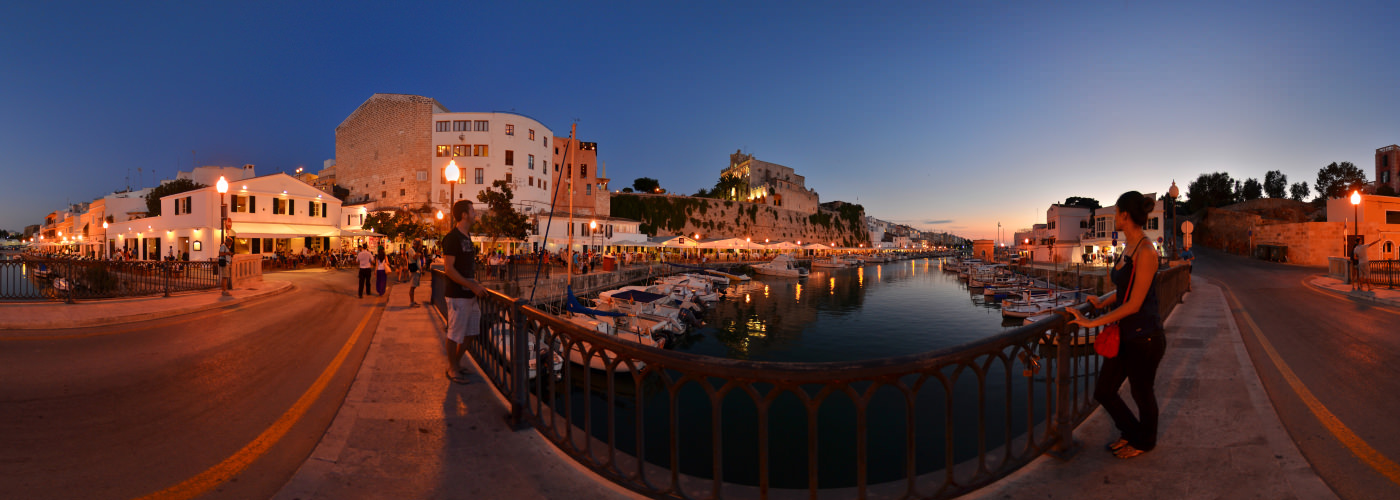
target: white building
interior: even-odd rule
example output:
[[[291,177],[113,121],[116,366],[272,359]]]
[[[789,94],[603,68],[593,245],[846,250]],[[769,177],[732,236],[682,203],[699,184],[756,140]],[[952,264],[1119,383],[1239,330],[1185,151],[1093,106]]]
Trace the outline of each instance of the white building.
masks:
[[[105,234],[109,253],[125,249],[137,260],[154,260],[173,255],[178,259],[188,254],[190,260],[201,261],[216,258],[219,245],[221,200],[228,205],[228,236],[234,238],[234,253],[249,254],[314,251],[335,247],[341,234],[341,205],[339,200],[286,174],[280,173],[229,182],[228,193],[221,197],[214,185],[161,198],[161,216],[111,223]]]
[[[505,180],[511,185],[517,210],[527,215],[549,211],[554,166],[549,163],[555,154],[549,143],[553,133],[541,123],[523,115],[493,112],[440,112],[432,113],[433,127],[432,142],[434,146],[431,170],[417,174],[431,179],[431,190],[434,201],[447,201],[453,188],[443,179],[445,168],[453,160],[460,169],[459,185],[455,187],[456,199],[477,202],[476,195],[483,190],[490,189],[495,180]]]
[[[177,173],[176,180],[185,179],[207,186],[213,186],[221,176],[231,183],[256,177],[254,165],[246,164],[240,167],[203,166],[194,168],[189,172],[181,171]]]
[[[1085,262],[1084,257],[1088,256],[1088,262],[1100,264],[1111,262],[1114,256],[1124,251],[1127,243],[1122,233],[1115,228],[1116,207],[1110,206],[1096,209],[1089,227],[1081,237],[1079,251],[1075,257],[1075,262]],[[1162,252],[1165,205],[1164,200],[1158,199],[1153,211],[1149,213],[1144,232],[1159,253]],[[1149,193],[1144,196],[1155,198],[1155,193]]]

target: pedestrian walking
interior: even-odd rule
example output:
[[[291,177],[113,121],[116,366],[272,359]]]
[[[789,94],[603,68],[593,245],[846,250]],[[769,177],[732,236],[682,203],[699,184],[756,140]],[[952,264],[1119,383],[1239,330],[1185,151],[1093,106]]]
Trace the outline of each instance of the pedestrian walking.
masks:
[[[370,281],[374,266],[372,254],[368,250],[367,244],[360,244],[360,250],[357,255],[358,266],[359,270],[358,281],[358,292],[359,298],[363,298],[366,292],[371,291]]]
[[[1112,310],[1096,318],[1086,318],[1075,308],[1066,308],[1075,317],[1070,323],[1085,328],[1101,327],[1117,321],[1120,332],[1120,344],[1117,356],[1103,359],[1095,389],[1095,398],[1111,416],[1121,435],[1105,447],[1119,458],[1132,458],[1152,450],[1157,443],[1158,411],[1154,386],[1157,369],[1165,352],[1166,343],[1154,280],[1158,267],[1158,255],[1143,231],[1148,215],[1155,206],[1154,200],[1136,191],[1130,191],[1119,197],[1116,203],[1115,227],[1122,229],[1127,241],[1127,250],[1116,258],[1110,275],[1116,289],[1113,299],[1104,302],[1091,295],[1088,300],[1096,309],[1116,302]],[[1134,416],[1118,392],[1125,379],[1130,383],[1132,396],[1138,409],[1138,415]]]
[[[420,284],[420,278],[423,270],[426,266],[426,253],[421,241],[417,241],[408,251],[408,262],[406,268],[410,275],[409,302],[409,307],[420,307],[415,298],[415,293],[416,289]]]
[[[378,295],[382,297],[386,293],[388,285],[388,275],[392,273],[392,269],[384,250],[381,245],[375,260],[376,288]]]
[[[466,370],[461,367],[461,360],[466,348],[464,344],[465,337],[479,335],[480,331],[481,313],[477,297],[487,292],[476,280],[474,275],[477,252],[469,237],[473,218],[472,202],[460,199],[452,207],[453,228],[441,241],[447,280],[444,293],[449,306],[448,322],[445,343],[449,365],[446,376],[455,383],[463,384],[468,383]]]

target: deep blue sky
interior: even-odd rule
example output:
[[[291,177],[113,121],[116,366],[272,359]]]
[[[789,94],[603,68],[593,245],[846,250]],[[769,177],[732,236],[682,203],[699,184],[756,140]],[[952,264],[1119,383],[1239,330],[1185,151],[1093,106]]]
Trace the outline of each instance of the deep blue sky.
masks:
[[[1200,173],[1219,171],[1261,179],[1272,168],[1311,185],[1319,168],[1333,161],[1353,161],[1373,177],[1373,150],[1400,141],[1400,2],[1245,2],[1079,3],[1019,2],[671,2],[448,2],[437,4],[258,2],[162,2],[96,6],[91,2],[12,2],[0,11],[0,226],[19,230],[69,201],[89,200],[127,185],[147,186],[193,164],[254,165],[263,174],[305,166],[314,170],[334,155],[334,128],[374,92],[432,96],[454,111],[513,111],[539,119],[561,136],[577,120],[582,140],[595,141],[615,189],[648,175],[676,193],[712,186],[731,153],[740,147],[761,159],[795,168],[825,200],[859,201],[872,216],[973,237],[992,237],[998,221],[1009,231],[1043,221],[1046,206],[1071,196],[1090,196],[1109,205],[1123,190],[1164,191],[1174,178],[1182,188]]]

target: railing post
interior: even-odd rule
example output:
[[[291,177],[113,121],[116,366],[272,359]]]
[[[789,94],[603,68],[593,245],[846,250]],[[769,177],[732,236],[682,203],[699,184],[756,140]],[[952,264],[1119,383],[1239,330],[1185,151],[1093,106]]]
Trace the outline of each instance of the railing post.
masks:
[[[75,303],[73,296],[77,281],[73,269],[74,263],[69,262],[67,266],[68,270],[68,276],[60,276],[66,281],[67,285],[66,303],[71,304]],[[56,268],[59,266],[53,266]]]
[[[511,376],[510,413],[508,419],[508,423],[513,430],[519,430],[526,427],[524,414],[527,403],[527,393],[528,375],[530,356],[534,354],[528,349],[528,334],[522,307],[527,303],[524,299],[516,299],[511,305],[511,327],[510,332],[511,338]],[[541,364],[538,368],[542,370],[545,365]]]
[[[1070,364],[1070,355],[1074,345],[1072,340],[1078,328],[1071,326],[1063,316],[1056,330],[1056,361],[1054,374],[1055,380],[1055,414],[1051,432],[1054,434],[1054,442],[1049,453],[1061,460],[1069,460],[1082,448],[1073,438],[1073,426],[1072,421],[1073,405],[1070,399],[1070,391],[1073,380]]]
[[[171,267],[168,262],[162,262],[162,266],[164,271],[164,297],[170,297],[170,289]]]

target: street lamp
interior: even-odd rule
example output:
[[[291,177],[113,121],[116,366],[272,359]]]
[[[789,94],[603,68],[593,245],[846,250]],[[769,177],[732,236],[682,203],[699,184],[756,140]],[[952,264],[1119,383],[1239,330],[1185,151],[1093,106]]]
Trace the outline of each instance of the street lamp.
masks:
[[[224,258],[223,251],[226,237],[225,230],[227,223],[227,206],[225,202],[225,195],[228,190],[228,183],[225,177],[221,176],[216,183],[216,190],[220,195],[221,210],[220,229],[220,241],[218,242],[219,258],[222,262]],[[227,268],[232,262],[220,266],[221,279],[227,279]],[[221,282],[220,287],[222,296],[230,296],[228,286]]]
[[[102,224],[103,230],[102,246],[101,253],[104,259],[108,258],[107,252],[106,231],[109,226],[108,222],[104,220]]]
[[[590,229],[590,235],[593,249],[596,253],[597,249],[597,224],[596,220],[592,220],[589,225]]]
[[[1170,199],[1167,208],[1169,211],[1167,215],[1169,221],[1168,226],[1169,232],[1167,233],[1170,243],[1170,260],[1176,260],[1179,256],[1179,250],[1176,241],[1175,210],[1175,201],[1179,195],[1179,189],[1173,180],[1171,187],[1169,189],[1168,194]]]
[[[444,171],[444,179],[451,184],[451,189],[449,205],[449,211],[456,201],[455,196],[455,185],[459,182],[460,176],[460,169],[455,162],[455,158],[450,160]]]

